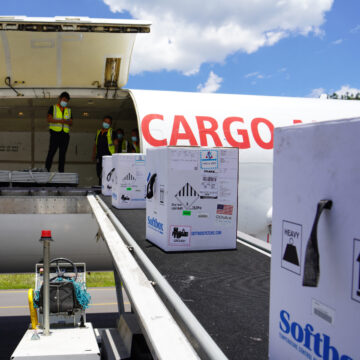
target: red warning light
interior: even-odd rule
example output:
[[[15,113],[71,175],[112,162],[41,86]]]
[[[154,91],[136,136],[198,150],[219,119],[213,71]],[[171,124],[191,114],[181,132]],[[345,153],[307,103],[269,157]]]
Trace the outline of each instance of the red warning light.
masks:
[[[41,235],[42,238],[51,238],[51,230],[42,230]]]

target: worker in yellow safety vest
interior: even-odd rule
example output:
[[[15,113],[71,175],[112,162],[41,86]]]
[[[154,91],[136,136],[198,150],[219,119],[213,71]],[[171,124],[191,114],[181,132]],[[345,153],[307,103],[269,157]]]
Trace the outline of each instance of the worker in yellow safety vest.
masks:
[[[58,172],[64,172],[65,161],[66,153],[68,146],[70,137],[69,135],[70,127],[72,126],[73,120],[71,110],[68,105],[70,99],[70,95],[66,92],[62,92],[58,99],[58,103],[50,107],[48,111],[47,119],[48,125],[49,123],[50,140],[49,148],[46,160],[45,166],[48,171],[50,171],[54,155],[59,148],[59,155]]]
[[[102,157],[108,155],[112,155],[115,151],[115,146],[113,140],[113,131],[111,127],[112,121],[112,117],[108,115],[103,118],[102,128],[98,130],[95,139],[95,143],[94,145],[92,158],[94,162],[96,159],[96,170],[99,181],[99,185],[101,185],[102,169]]]
[[[140,147],[139,134],[138,129],[133,129],[131,133],[131,141],[129,145],[129,152],[132,153],[140,153]]]
[[[116,134],[114,142],[116,147],[116,153],[127,153],[129,149],[128,150],[129,145],[127,140],[125,138],[124,134],[124,130],[120,128],[119,127],[116,131]]]

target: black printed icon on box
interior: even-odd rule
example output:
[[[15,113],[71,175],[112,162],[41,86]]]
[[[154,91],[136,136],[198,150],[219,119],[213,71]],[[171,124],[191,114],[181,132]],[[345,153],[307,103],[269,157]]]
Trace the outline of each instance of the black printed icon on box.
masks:
[[[187,183],[175,194],[175,198],[187,209],[191,209],[190,208],[199,198],[199,193],[188,183]]]
[[[360,240],[358,239],[354,239],[353,250],[353,260],[352,258],[353,263],[352,284],[352,299],[360,303]]]
[[[160,185],[160,204],[162,204],[163,206],[164,202],[165,194],[164,185]]]
[[[191,227],[189,226],[177,225],[171,225],[170,228],[168,245],[171,246],[185,246],[189,247],[190,246],[191,238]]]
[[[123,179],[123,180],[128,181],[134,181],[137,179],[129,172]]]
[[[302,245],[302,225],[284,220],[282,225],[282,242],[281,263],[281,267],[294,273],[301,275],[301,267]]]

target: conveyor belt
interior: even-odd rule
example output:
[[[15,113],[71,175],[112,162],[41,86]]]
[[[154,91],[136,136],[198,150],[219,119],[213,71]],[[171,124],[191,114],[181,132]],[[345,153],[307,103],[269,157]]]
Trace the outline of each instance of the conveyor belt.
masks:
[[[167,253],[145,240],[145,210],[117,210],[111,206],[111,199],[107,197],[102,197],[107,204],[143,250],[149,258],[168,281],[220,347],[230,359],[268,359],[268,330],[269,308],[270,267],[270,258],[239,243],[236,250],[199,252]]]

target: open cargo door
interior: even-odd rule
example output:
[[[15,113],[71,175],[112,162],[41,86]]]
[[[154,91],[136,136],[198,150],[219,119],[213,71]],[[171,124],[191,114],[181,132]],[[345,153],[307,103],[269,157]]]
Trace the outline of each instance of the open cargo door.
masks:
[[[136,34],[150,32],[150,23],[136,20],[98,19],[82,17],[31,18],[20,16],[0,17],[0,88],[12,86],[19,88],[118,88],[122,87],[127,83],[132,50]]]

